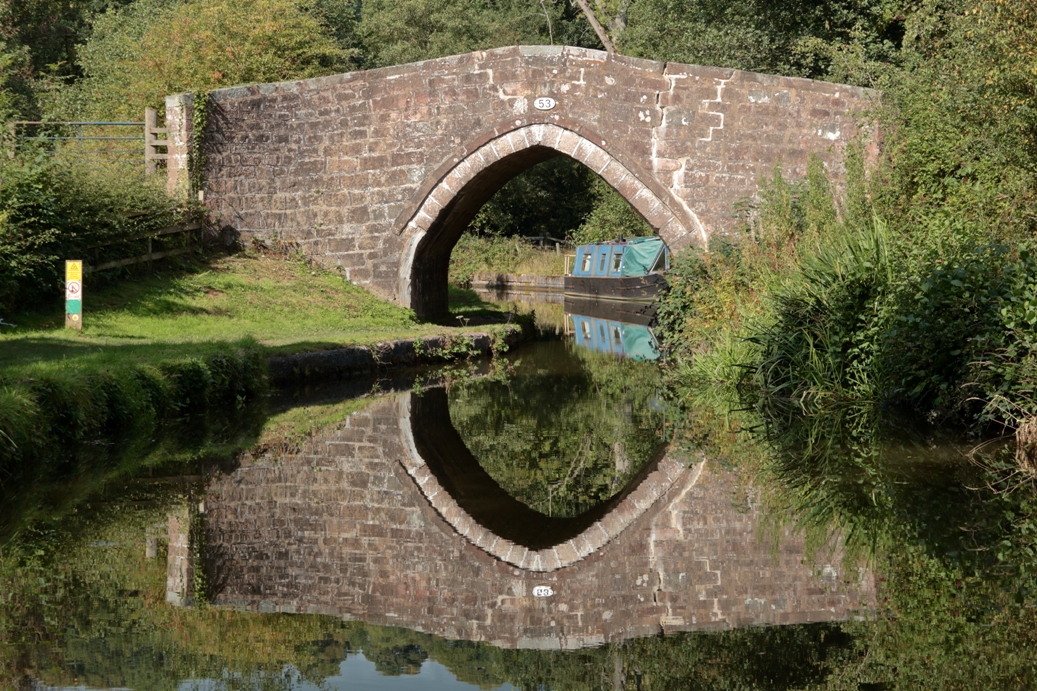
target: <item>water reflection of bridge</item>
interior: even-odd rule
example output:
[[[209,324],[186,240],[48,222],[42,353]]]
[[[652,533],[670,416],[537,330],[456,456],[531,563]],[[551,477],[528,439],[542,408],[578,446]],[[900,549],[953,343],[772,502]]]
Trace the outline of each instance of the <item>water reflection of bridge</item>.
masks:
[[[265,457],[213,480],[208,487],[206,523],[208,579],[218,590],[213,603],[259,611],[319,613],[418,630],[452,638],[489,641],[503,647],[574,648],[662,632],[717,629],[748,625],[846,620],[856,609],[874,604],[873,583],[869,574],[842,574],[837,554],[816,565],[806,564],[804,541],[785,532],[773,543],[759,540],[761,515],[751,502],[736,503],[737,487],[731,474],[703,462],[685,468],[666,456],[648,468],[600,514],[553,526],[509,504],[503,512],[484,478],[471,479],[469,459],[427,458],[428,431],[442,413],[408,395],[378,402],[305,443],[298,454]],[[530,543],[521,526],[535,519],[557,539]],[[531,593],[536,585],[551,585],[553,597],[536,599]]]

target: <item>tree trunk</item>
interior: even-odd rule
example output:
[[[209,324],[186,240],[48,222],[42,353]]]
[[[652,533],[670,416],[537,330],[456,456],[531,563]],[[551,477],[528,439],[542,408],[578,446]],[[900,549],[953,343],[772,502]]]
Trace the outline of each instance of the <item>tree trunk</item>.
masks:
[[[588,0],[575,0],[586,17],[608,53],[612,55],[616,53],[615,47],[604,28],[598,21],[587,1]]]

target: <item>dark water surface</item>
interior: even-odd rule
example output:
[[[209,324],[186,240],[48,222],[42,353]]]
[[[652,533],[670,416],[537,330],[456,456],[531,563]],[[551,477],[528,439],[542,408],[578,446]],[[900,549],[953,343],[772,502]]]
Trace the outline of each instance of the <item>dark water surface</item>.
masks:
[[[278,393],[260,415],[266,431],[233,441],[249,451],[229,457],[204,448],[184,457],[146,461],[103,488],[80,492],[71,478],[64,501],[32,496],[18,505],[43,505],[5,546],[0,571],[0,683],[14,688],[253,689],[774,689],[1031,688],[1034,620],[1027,564],[1026,488],[999,494],[996,451],[984,469],[964,456],[969,446],[929,434],[866,425],[860,417],[767,425],[755,434],[731,434],[731,420],[681,404],[657,365],[578,349],[570,340],[547,339],[518,348],[500,360],[334,382]]]

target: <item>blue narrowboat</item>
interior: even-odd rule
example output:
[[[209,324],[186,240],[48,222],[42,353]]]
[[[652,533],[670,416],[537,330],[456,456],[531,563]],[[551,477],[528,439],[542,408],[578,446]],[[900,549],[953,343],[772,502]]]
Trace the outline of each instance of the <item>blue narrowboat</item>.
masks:
[[[641,237],[624,240],[591,243],[577,247],[574,265],[571,272],[564,278],[564,291],[566,296],[586,299],[630,301],[644,303],[653,302],[665,284],[664,272],[669,268],[670,250],[659,237]]]

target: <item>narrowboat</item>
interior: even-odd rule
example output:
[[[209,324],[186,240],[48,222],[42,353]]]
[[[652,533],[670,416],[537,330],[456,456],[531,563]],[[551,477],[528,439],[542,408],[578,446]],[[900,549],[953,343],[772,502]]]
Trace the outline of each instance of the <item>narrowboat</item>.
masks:
[[[591,243],[577,247],[572,271],[564,277],[564,293],[566,297],[577,297],[586,299],[628,301],[646,303],[653,302],[666,283],[663,273],[669,268],[670,250],[659,237],[642,237],[623,240]]]

